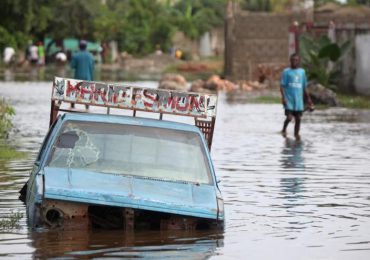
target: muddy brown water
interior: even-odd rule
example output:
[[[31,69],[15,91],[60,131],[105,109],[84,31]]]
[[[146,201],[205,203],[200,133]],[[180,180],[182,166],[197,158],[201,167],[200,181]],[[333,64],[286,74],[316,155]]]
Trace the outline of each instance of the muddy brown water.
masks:
[[[225,202],[226,224],[224,232],[198,231],[186,232],[144,231],[127,234],[121,231],[105,231],[101,230],[60,232],[52,231],[32,231],[27,227],[26,216],[21,219],[17,228],[0,230],[0,259],[43,259],[47,258],[64,259],[88,258],[131,259],[135,258],[152,259],[345,259],[370,259],[370,111],[338,108],[305,113],[302,125],[302,141],[295,141],[292,137],[292,125],[289,129],[288,139],[279,134],[284,114],[280,105],[229,103],[225,95],[221,93],[219,103],[212,155]],[[10,142],[19,150],[29,154],[26,158],[11,160],[0,159],[0,218],[4,219],[10,212],[22,212],[25,216],[25,206],[18,199],[18,191],[26,180],[48,126],[51,87],[49,82],[1,82],[0,87],[0,96],[6,98],[15,107],[17,114],[14,119],[14,130],[10,136]],[[155,82],[137,82],[146,86],[155,86]]]

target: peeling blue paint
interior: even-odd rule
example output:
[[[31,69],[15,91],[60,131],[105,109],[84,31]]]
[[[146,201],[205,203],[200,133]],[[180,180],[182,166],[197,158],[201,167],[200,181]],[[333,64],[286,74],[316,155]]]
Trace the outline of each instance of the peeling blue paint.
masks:
[[[199,185],[188,183],[180,183],[157,180],[151,180],[127,176],[123,176],[91,172],[71,169],[70,182],[68,179],[68,170],[59,168],[51,168],[47,167],[45,170],[45,198],[50,199],[55,199],[95,204],[134,208],[184,215],[198,217],[215,219],[217,216],[217,209],[216,192],[214,186],[210,185]]]
[[[210,154],[204,136],[197,126],[168,121],[133,117],[108,115],[88,114],[68,113],[60,117],[45,139],[36,163],[35,174],[31,175],[29,183],[34,183],[35,176],[42,176],[41,180],[43,185],[43,197],[35,196],[40,185],[29,185],[27,193],[27,208],[29,216],[33,215],[36,201],[42,203],[42,199],[51,199],[99,205],[113,206],[154,211],[173,214],[218,220],[224,221],[223,204],[220,210],[217,199],[221,196],[218,187]],[[172,180],[162,180],[143,177],[97,172],[79,169],[50,167],[46,163],[53,146],[62,130],[63,124],[67,121],[100,122],[104,123],[152,127],[185,131],[197,133],[201,141],[212,178],[209,184],[203,184]]]

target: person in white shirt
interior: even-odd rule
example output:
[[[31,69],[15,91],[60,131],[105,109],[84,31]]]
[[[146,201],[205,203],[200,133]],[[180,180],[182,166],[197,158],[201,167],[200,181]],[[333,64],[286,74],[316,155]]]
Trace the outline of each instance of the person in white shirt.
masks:
[[[13,47],[6,47],[4,50],[3,60],[6,65],[7,65],[11,64],[14,60],[15,56],[15,51]]]
[[[62,52],[58,52],[55,57],[58,63],[64,64],[67,60],[67,57],[65,53],[61,51]]]
[[[30,60],[31,64],[37,64],[39,56],[38,58],[38,47],[36,45],[32,44],[30,47],[29,51],[30,55]]]

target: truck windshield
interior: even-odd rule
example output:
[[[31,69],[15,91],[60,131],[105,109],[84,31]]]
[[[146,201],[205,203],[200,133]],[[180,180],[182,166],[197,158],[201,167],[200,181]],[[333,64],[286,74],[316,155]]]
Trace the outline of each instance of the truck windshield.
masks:
[[[212,183],[209,166],[203,145],[199,134],[192,132],[152,127],[125,125],[119,124],[92,122],[68,121],[63,126],[59,136],[54,144],[47,163],[49,167],[72,168],[104,173],[135,176],[165,180],[208,184]]]

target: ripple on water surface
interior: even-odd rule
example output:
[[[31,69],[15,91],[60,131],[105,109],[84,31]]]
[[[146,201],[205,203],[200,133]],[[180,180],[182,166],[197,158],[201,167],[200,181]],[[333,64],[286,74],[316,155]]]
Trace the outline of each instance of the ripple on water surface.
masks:
[[[71,258],[121,258],[180,259],[243,259],[247,257],[253,259],[370,259],[370,249],[370,112],[365,110],[330,109],[304,114],[302,126],[302,138],[299,142],[292,138],[293,127],[289,126],[287,139],[278,134],[283,120],[283,111],[279,105],[242,104],[228,103],[221,93],[219,103],[212,155],[224,198],[227,221],[224,234],[196,232],[138,232],[128,235],[110,231],[70,232],[60,232],[48,231],[32,232],[27,229],[25,216],[20,222],[18,228],[0,231],[0,257],[19,259],[56,257]],[[13,104],[17,113],[14,119],[15,130],[10,137],[13,144],[20,150],[28,153],[29,157],[10,161],[0,160],[0,215],[2,219],[12,212],[25,212],[24,206],[18,199],[18,191],[28,177],[29,171],[46,132],[49,118],[50,83],[13,83],[0,83],[0,94]]]

